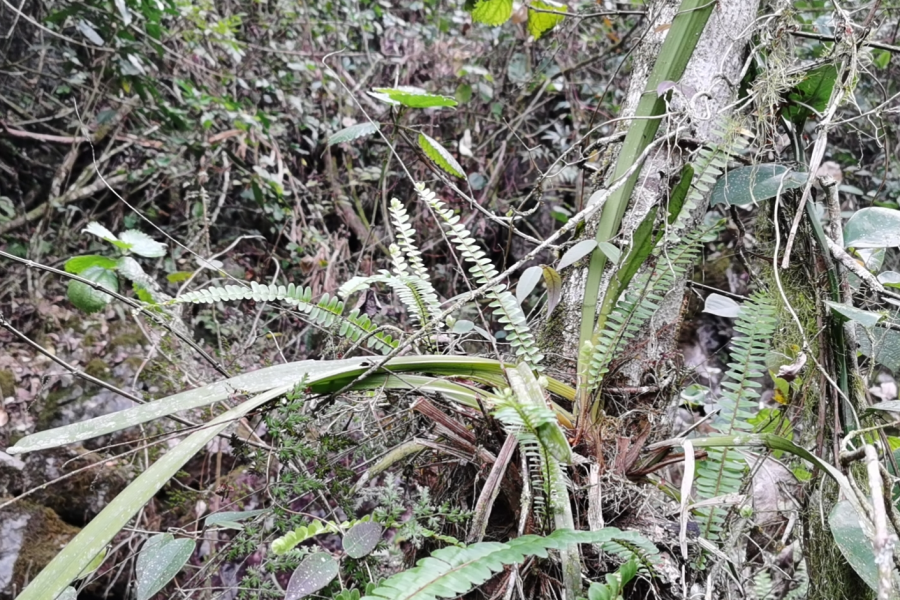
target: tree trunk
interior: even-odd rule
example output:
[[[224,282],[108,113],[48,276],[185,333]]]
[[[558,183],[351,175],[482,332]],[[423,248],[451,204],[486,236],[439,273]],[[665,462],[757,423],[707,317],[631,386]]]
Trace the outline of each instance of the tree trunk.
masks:
[[[717,132],[731,113],[748,53],[748,46],[758,8],[758,0],[720,0],[714,10],[678,86],[691,98],[676,92],[661,128],[663,132],[685,124],[690,130],[681,137],[702,144],[717,142]],[[627,241],[653,206],[666,201],[670,176],[681,171],[688,154],[678,142],[664,144],[646,161],[632,196],[617,239]],[[552,319],[546,324],[542,333],[543,342],[558,362],[554,366],[568,371],[576,363],[583,297],[588,268],[586,259],[583,265],[570,270],[564,282],[562,299]],[[647,84],[647,80],[680,2],[676,0],[664,0],[651,4],[648,31],[635,52],[631,81],[619,124],[619,130],[626,130]],[[627,377],[625,385],[638,385],[644,374],[652,370],[674,347],[677,337],[677,324],[684,294],[684,281],[680,281],[670,292],[639,343],[646,344],[640,357],[621,373]],[[584,227],[583,238],[593,240],[600,217],[599,213]],[[603,164],[613,165],[621,146],[609,148]],[[608,266],[601,285],[600,298],[607,286],[613,270]],[[694,212],[694,219],[702,218],[708,202],[707,198]]]

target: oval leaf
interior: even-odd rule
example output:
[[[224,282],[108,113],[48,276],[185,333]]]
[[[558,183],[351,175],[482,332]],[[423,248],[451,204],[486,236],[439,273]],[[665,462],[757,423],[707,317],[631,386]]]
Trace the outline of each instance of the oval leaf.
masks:
[[[339,567],[337,562],[329,553],[319,552],[311,555],[302,561],[293,574],[288,584],[284,600],[298,600],[318,591],[326,586],[337,576]]]
[[[462,169],[462,167],[450,153],[438,142],[432,138],[420,132],[418,139],[419,146],[430,159],[440,168],[446,172],[454,176],[465,179],[466,176]]]
[[[371,553],[381,539],[383,529],[382,525],[376,522],[369,521],[359,523],[353,526],[343,538],[343,548],[347,555],[355,559],[361,558]]]
[[[846,247],[861,248],[880,248],[900,246],[900,211],[881,207],[870,207],[859,210],[850,218],[845,227],[844,234],[844,242]]]
[[[564,254],[556,268],[557,271],[561,271],[567,267],[573,264],[594,250],[599,244],[594,240],[583,240],[573,246]]]
[[[451,332],[457,334],[463,334],[467,333],[471,331],[475,328],[475,324],[469,320],[457,320],[452,327]]]
[[[66,272],[74,274],[80,274],[90,267],[99,267],[114,270],[118,266],[115,260],[99,255],[84,255],[70,258],[66,261],[64,268]]]
[[[503,24],[511,17],[513,9],[513,0],[478,0],[474,8],[471,13],[473,21],[485,24],[491,26],[497,26]]]
[[[880,283],[886,287],[900,288],[900,273],[892,271],[886,271],[879,274],[877,278]]]
[[[371,135],[379,130],[379,124],[367,121],[343,129],[333,134],[328,138],[327,145],[330,146],[337,144],[350,142],[363,137]]]
[[[163,257],[166,253],[166,246],[154,240],[148,235],[138,230],[128,230],[121,233],[119,237],[121,242],[128,245],[128,250],[133,253],[145,257]]]
[[[546,32],[550,30],[566,18],[560,14],[553,14],[567,11],[567,5],[557,3],[550,0],[533,0],[528,6],[528,11],[527,28],[530,34],[537,40]],[[555,12],[540,12],[533,9],[538,9]]]
[[[148,600],[174,578],[190,558],[195,548],[195,541],[188,539],[176,539],[170,534],[159,534],[150,538],[146,541],[137,558],[135,570],[137,582],[137,600]]]
[[[76,307],[87,313],[96,313],[108,305],[113,297],[80,281],[71,280],[68,285],[67,296]],[[118,291],[118,280],[114,271],[98,266],[86,268],[79,276],[96,283],[102,287],[114,292]]]
[[[800,187],[807,183],[808,174],[791,171],[788,167],[778,164],[762,164],[737,168],[729,171],[719,179],[713,189],[710,199],[710,205],[722,204],[742,206],[771,199],[778,194],[779,188],[784,191]]]
[[[882,318],[881,314],[856,308],[850,305],[837,303],[829,301],[823,302],[835,312],[839,314],[847,320],[854,321],[862,325],[863,327],[868,328],[875,326]]]
[[[212,514],[207,516],[205,520],[206,527],[217,526],[224,528],[241,529],[242,527],[239,522],[243,520],[250,519],[270,511],[267,509],[257,509],[259,510],[239,511],[226,511]]]
[[[520,277],[516,289],[516,297],[521,305],[525,298],[530,295],[543,275],[543,268],[539,266],[533,266],[525,270]]]
[[[548,318],[559,303],[561,299],[561,278],[558,272],[551,267],[546,265],[542,265],[544,279],[548,294],[547,313]]]
[[[598,244],[598,249],[615,265],[617,265],[621,257],[621,250],[614,245],[608,242],[602,242]]]
[[[420,88],[407,86],[392,88],[375,88],[372,95],[380,99],[387,98],[390,102],[414,108],[453,107],[457,106],[458,102],[453,98],[441,95],[431,94]]]
[[[730,298],[716,293],[712,293],[706,298],[703,312],[704,312],[727,318],[738,318],[741,308],[741,304]]]
[[[859,518],[850,502],[846,500],[842,500],[835,505],[829,516],[829,525],[834,539],[844,557],[863,581],[873,589],[877,589],[878,571],[872,544],[860,525]]]

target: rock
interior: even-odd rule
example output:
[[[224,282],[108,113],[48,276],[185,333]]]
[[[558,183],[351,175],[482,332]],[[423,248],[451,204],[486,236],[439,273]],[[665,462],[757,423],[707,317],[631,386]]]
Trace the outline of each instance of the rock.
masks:
[[[35,575],[43,569],[81,529],[64,523],[52,509],[21,501],[0,510],[0,600],[13,599]],[[9,499],[0,498],[0,505]]]

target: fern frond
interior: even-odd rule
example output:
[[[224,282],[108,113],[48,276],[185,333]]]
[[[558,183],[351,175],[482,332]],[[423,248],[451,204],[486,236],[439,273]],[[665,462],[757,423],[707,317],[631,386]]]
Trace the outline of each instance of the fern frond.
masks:
[[[374,284],[379,283],[387,285],[395,291],[412,318],[423,326],[436,322],[437,328],[441,329],[441,323],[437,319],[441,313],[439,301],[430,283],[418,277],[407,273],[403,275],[395,275],[383,270],[378,275],[353,277],[342,285],[338,291],[338,296],[345,300],[349,296]]]
[[[488,289],[487,296],[491,300],[490,305],[507,334],[507,339],[519,359],[529,365],[533,370],[542,371],[541,361],[543,356],[528,325],[526,317],[518,301],[505,284],[499,283]],[[421,184],[416,184],[416,189],[422,200],[428,203],[445,223],[449,236],[466,262],[470,264],[469,271],[479,285],[485,285],[499,274],[471,234],[460,222],[460,217],[445,207],[444,203],[437,199],[436,195]]]
[[[361,600],[433,600],[458,597],[481,585],[506,566],[521,563],[528,556],[547,557],[549,549],[563,550],[574,544],[599,544],[603,547],[613,547],[617,541],[624,541],[641,549],[645,558],[649,558],[654,566],[659,562],[658,549],[646,538],[635,532],[627,532],[612,528],[606,528],[593,532],[560,529],[545,537],[527,535],[504,543],[484,542],[461,548],[451,547],[440,549],[427,558],[418,561],[417,566],[388,578]],[[623,559],[628,560],[636,557],[628,550]]]
[[[766,371],[765,361],[777,324],[776,310],[768,298],[762,293],[756,293],[743,304],[734,327],[741,336],[732,340],[731,362],[722,385],[723,389],[719,412],[712,425],[723,434],[752,432],[753,428],[749,421],[756,414],[760,395],[758,391],[762,384],[755,380],[763,376]],[[696,485],[698,499],[703,500],[739,492],[743,482],[746,463],[743,457],[735,448],[709,448],[707,460],[701,462],[697,470]],[[702,535],[710,539],[718,538],[725,524],[727,511],[718,507],[704,507],[697,510]]]
[[[415,230],[409,225],[409,217],[402,203],[394,197],[391,201],[390,211],[395,230],[398,236],[397,243],[401,254],[409,264],[409,267],[412,273],[424,280],[430,281],[429,275],[421,258],[421,255],[415,242]]]
[[[719,143],[701,147],[697,152],[691,163],[694,169],[694,177],[680,214],[670,228],[670,233],[677,236],[690,222],[693,211],[703,203],[704,198],[708,197],[712,188],[720,176],[725,172],[728,162],[732,157],[746,149],[750,141],[742,134],[737,124],[726,127],[725,132],[717,132],[723,141]]]
[[[692,265],[702,249],[702,239],[713,231],[718,225],[708,228],[700,229],[687,235],[671,249],[659,255],[652,271],[640,275],[634,279],[606,320],[601,331],[595,333],[595,340],[590,349],[590,360],[588,364],[588,388],[592,393],[600,386],[612,360],[621,354],[627,344],[655,314],[664,296]]]
[[[275,555],[283,555],[304,541],[321,534],[331,533],[338,534],[348,530],[358,523],[372,521],[372,516],[368,515],[363,518],[344,522],[340,524],[328,521],[315,520],[307,525],[300,526],[282,536],[272,541],[271,548]]]
[[[292,283],[287,286],[271,284],[267,285],[251,282],[249,286],[228,285],[221,287],[213,287],[186,293],[170,301],[171,304],[188,303],[201,304],[245,300],[253,300],[259,302],[268,302],[279,301],[295,307],[315,324],[328,328],[339,323],[339,335],[357,342],[365,337],[367,347],[374,348],[383,353],[389,353],[397,346],[397,342],[388,334],[378,331],[378,327],[365,315],[360,316],[357,308],[345,317],[344,313],[345,303],[338,298],[324,294],[317,303],[312,302],[312,288],[297,287]]]

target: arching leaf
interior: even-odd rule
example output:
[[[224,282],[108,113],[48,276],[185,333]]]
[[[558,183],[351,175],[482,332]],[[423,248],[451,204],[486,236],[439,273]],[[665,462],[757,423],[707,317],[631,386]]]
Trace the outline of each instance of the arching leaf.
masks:
[[[547,313],[548,318],[559,303],[561,298],[561,293],[562,285],[561,278],[558,272],[550,266],[542,265],[544,279],[548,294]]]
[[[343,129],[333,134],[328,138],[327,145],[330,146],[337,144],[350,142],[363,137],[371,135],[379,130],[379,126],[377,123],[366,121]]]
[[[338,575],[339,567],[337,562],[329,553],[319,552],[311,555],[302,561],[293,574],[288,584],[284,600],[299,600],[324,588]]]
[[[67,273],[79,274],[91,267],[99,267],[114,270],[118,266],[116,261],[107,257],[99,255],[84,255],[70,258],[65,263],[64,268]]]
[[[740,315],[741,306],[738,302],[726,296],[715,293],[712,293],[706,298],[703,312],[727,318],[736,318]]]
[[[842,304],[829,301],[825,301],[825,304],[832,310],[841,315],[844,319],[854,321],[866,328],[874,327],[884,316],[876,312],[863,310],[847,304]]]
[[[438,141],[420,132],[418,139],[419,146],[430,159],[440,168],[446,172],[454,176],[465,179],[466,175],[463,171],[462,167],[450,153]]]
[[[163,257],[166,253],[166,246],[154,240],[144,232],[137,230],[126,230],[120,234],[119,241],[128,247],[122,247],[132,253],[145,257]]]

